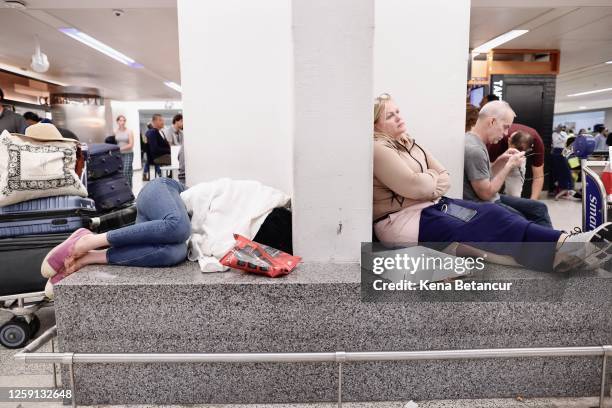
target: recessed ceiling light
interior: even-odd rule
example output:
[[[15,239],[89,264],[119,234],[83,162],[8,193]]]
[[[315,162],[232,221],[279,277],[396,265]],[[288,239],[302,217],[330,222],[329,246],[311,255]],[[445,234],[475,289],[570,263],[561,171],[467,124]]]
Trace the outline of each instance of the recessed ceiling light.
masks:
[[[481,45],[473,50],[472,53],[486,53],[502,44],[507,42],[520,36],[525,34],[530,30],[512,30],[499,36]]]
[[[568,97],[572,97],[586,95],[599,93],[612,91],[612,88],[604,88],[606,89],[602,89],[596,90],[583,92],[567,95]]]
[[[579,109],[587,109],[587,107],[585,106],[579,106]]]
[[[180,85],[170,81],[164,81],[164,84],[174,90],[180,93],[182,93],[182,89]]]
[[[133,68],[143,68],[142,64],[138,63],[134,60],[109,46],[86,34],[74,28],[68,27],[70,28],[59,28],[59,31],[84,44],[116,60]]]

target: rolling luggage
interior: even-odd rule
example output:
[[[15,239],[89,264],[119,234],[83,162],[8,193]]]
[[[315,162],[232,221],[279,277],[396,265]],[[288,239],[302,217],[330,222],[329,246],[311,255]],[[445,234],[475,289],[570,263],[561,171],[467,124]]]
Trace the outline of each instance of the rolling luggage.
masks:
[[[124,207],[135,199],[130,186],[123,174],[119,173],[108,177],[88,181],[88,187],[89,197],[95,201],[96,207],[99,212],[107,212]]]
[[[11,295],[21,293],[38,292],[44,290],[47,279],[41,275],[41,265],[44,258],[51,249],[69,237],[70,233],[65,234],[31,235],[12,238],[6,238],[0,239],[0,259],[2,263],[0,270],[0,296]]]
[[[123,167],[123,164],[119,147],[116,145],[103,143],[105,144],[89,144],[88,147],[87,172],[88,179],[89,181],[113,175],[121,171]]]
[[[135,205],[132,205],[125,208],[93,218],[89,229],[97,233],[101,233],[126,226],[134,224],[137,216],[137,210]]]
[[[88,219],[96,214],[95,202],[91,199],[75,196],[57,196],[36,199],[0,208],[0,238],[13,237],[28,235],[50,234],[71,232],[88,224]]]

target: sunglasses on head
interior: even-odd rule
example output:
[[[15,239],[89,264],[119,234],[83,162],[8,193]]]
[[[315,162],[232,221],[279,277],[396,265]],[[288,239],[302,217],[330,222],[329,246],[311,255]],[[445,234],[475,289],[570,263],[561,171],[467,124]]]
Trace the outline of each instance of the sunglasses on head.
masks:
[[[391,95],[387,93],[383,93],[377,97],[376,100],[379,101],[383,101],[391,99]]]

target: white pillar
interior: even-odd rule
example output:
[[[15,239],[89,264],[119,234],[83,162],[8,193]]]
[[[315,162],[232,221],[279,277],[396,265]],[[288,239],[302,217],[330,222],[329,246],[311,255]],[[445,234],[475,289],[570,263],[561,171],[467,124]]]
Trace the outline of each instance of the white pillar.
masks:
[[[294,252],[308,261],[327,262],[355,262],[360,257],[360,241],[371,241],[372,185],[372,62],[374,7],[374,0],[293,0],[293,21],[295,96],[293,198]]]
[[[376,95],[387,91],[396,100],[407,125],[408,132],[421,144],[430,150],[445,166],[450,172],[452,185],[449,196],[462,198],[465,111],[470,19],[470,0],[376,0],[375,21],[376,25],[374,53],[374,88]]]
[[[188,185],[223,177],[257,180],[292,194],[292,88],[291,72],[291,2],[286,0],[222,0],[177,0],[185,140],[186,173]],[[160,55],[160,64],[165,62]]]

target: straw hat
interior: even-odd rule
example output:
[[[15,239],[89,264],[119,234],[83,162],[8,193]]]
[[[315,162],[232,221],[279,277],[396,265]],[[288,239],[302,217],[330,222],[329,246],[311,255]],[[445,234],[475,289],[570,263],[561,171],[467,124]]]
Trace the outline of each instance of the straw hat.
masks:
[[[23,136],[40,141],[45,142],[57,141],[70,142],[77,142],[76,140],[63,137],[59,131],[53,124],[47,123],[38,123],[27,127]]]

